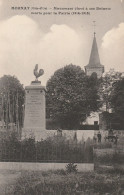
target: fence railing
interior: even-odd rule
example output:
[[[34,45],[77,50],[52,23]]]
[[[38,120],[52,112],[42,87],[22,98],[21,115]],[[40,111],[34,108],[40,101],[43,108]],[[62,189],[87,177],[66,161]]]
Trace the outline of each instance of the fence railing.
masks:
[[[63,138],[59,138],[59,140],[56,136],[54,139],[50,139],[38,142],[35,142],[34,139],[30,139],[22,141],[18,141],[17,139],[1,140],[0,147],[0,161],[13,162],[60,162],[67,163],[71,162],[78,163],[92,163],[93,161],[93,151],[92,140],[91,142],[89,141],[77,143],[77,141],[71,141],[71,144],[68,140],[63,140]]]

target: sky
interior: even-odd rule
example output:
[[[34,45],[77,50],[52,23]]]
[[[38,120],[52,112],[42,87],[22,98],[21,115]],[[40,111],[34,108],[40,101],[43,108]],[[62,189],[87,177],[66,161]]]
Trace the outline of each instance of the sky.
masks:
[[[101,64],[105,65],[105,71],[108,71],[111,67],[118,71],[124,72],[124,0],[44,0],[0,0],[0,78],[4,75],[15,75],[24,86],[28,85],[35,79],[33,73],[34,66],[38,64],[40,68],[44,69],[44,75],[38,79],[44,84],[45,86],[49,78],[53,75],[56,70],[69,64],[79,65],[83,69],[88,64],[93,38],[94,30],[93,21],[96,21],[95,29]],[[90,15],[77,15],[77,8],[80,8],[79,12],[90,12]],[[26,7],[26,10],[15,9],[18,7]],[[69,12],[69,15],[63,15],[62,12]],[[67,10],[63,10],[69,8],[74,9],[71,11]],[[57,12],[56,16],[53,12]],[[105,10],[102,8],[108,8]]]

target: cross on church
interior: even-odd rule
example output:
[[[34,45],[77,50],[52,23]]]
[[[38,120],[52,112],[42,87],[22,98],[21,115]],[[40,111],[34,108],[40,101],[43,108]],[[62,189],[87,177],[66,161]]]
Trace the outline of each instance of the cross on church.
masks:
[[[95,30],[97,29],[95,29],[96,25],[96,21],[93,21],[94,31],[94,37],[96,34]]]

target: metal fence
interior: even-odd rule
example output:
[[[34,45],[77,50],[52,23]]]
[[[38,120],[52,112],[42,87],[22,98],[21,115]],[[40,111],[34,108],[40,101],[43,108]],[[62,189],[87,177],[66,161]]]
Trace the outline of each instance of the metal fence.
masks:
[[[11,162],[63,162],[67,163],[71,162],[78,163],[92,163],[93,161],[93,150],[92,141],[90,140],[85,141],[87,142],[81,142],[79,143],[75,140],[68,141],[63,139],[64,138],[60,138],[56,137],[45,140],[43,140],[39,142],[35,142],[35,140],[34,139],[30,139],[22,141],[19,141],[15,138],[4,139],[0,141],[0,161]]]

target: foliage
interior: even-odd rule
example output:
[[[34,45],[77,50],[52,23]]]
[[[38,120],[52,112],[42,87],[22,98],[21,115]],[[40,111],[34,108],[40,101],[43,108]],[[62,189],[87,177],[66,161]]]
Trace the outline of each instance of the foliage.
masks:
[[[94,150],[95,148],[99,149],[103,149],[112,148],[112,143],[108,142],[104,142],[99,144],[94,144]]]
[[[108,152],[104,153],[104,150],[103,152],[101,148],[101,154],[96,154],[98,153],[94,152],[94,162],[96,163],[100,163],[110,165],[120,164],[124,164],[124,154],[119,152],[118,150],[113,153],[106,153]]]
[[[73,163],[70,163],[66,165],[66,172],[69,173],[77,173],[78,169],[77,170],[77,165]]]
[[[0,116],[1,120],[5,122],[5,123],[8,128],[8,123],[14,123],[17,125],[22,126],[23,117],[23,113],[24,95],[24,89],[22,85],[21,85],[19,81],[15,76],[5,75],[4,76],[0,78],[0,105],[1,103],[0,112],[1,112]]]
[[[32,138],[27,139],[22,141],[18,141],[18,140],[13,134],[6,139],[1,140],[1,146],[0,161],[5,161],[32,162],[63,162],[67,163],[71,162],[75,163],[76,162],[93,162],[93,149],[92,144],[88,138],[86,142],[78,143],[74,141],[73,140],[69,141],[62,137],[55,136],[39,142],[34,142],[36,141]]]
[[[51,171],[47,171],[45,175],[44,176],[42,172],[34,172],[24,171],[21,173],[21,177],[19,178],[14,186],[13,194],[11,191],[11,194],[18,195],[18,194],[25,195],[39,195],[43,194],[49,195],[47,194],[56,195],[63,195],[67,194],[69,195],[82,194],[103,195],[107,194],[116,195],[123,191],[124,189],[124,184],[123,175],[120,175],[118,171],[116,174],[113,172],[110,173],[103,170],[103,172],[102,173],[94,172],[89,173],[91,172],[83,173],[85,172],[74,174],[76,173],[67,174],[65,178],[65,175],[58,174],[58,172]]]
[[[49,117],[59,122],[61,128],[72,129],[76,129],[78,128],[80,123],[85,120],[86,116],[90,114],[91,111],[96,111],[99,107],[99,103],[97,100],[99,99],[98,92],[97,94],[98,90],[99,83],[96,74],[94,77],[94,73],[91,77],[86,76],[83,70],[78,66],[76,66],[71,64],[69,65],[56,71],[49,81],[47,83],[46,106],[47,104],[47,117]]]
[[[111,110],[111,94],[113,90],[113,84],[122,79],[121,77],[122,73],[118,72],[116,72],[112,69],[110,69],[110,71],[105,74],[100,80],[100,83],[99,92],[102,102],[102,103],[105,107],[107,112],[109,111],[110,108]]]
[[[114,83],[113,88],[113,90],[111,94],[111,105],[115,114],[116,121],[119,121],[121,124],[123,128],[124,126],[124,122],[123,118],[124,114],[124,78],[118,81],[119,82]]]

